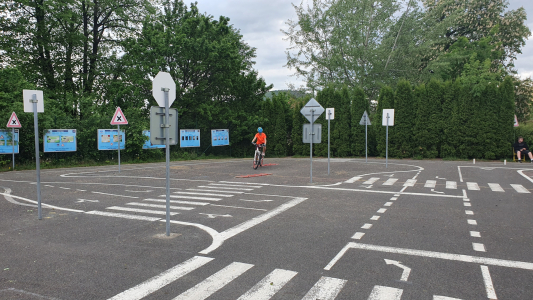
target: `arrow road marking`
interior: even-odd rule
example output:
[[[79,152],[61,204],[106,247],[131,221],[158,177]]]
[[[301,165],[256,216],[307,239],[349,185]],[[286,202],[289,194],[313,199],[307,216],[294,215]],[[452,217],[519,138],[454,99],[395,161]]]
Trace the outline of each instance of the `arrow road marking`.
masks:
[[[87,202],[99,202],[99,200],[92,200],[82,199],[78,199],[77,203],[78,201],[78,203]]]
[[[403,269],[403,272],[400,281],[404,281],[406,282],[410,274],[411,270],[412,269],[401,264],[401,262],[392,260],[384,259],[387,265],[388,264],[394,265],[396,266]]]
[[[224,215],[213,214],[203,213],[198,213],[200,214],[207,215],[209,219],[210,218],[223,217],[232,217],[232,216],[228,214]]]

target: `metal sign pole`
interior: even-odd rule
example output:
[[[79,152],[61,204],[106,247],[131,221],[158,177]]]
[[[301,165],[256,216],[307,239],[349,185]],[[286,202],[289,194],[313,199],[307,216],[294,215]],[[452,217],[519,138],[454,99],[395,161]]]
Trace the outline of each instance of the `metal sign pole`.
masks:
[[[387,112],[386,120],[387,118],[386,123],[386,168],[388,168],[388,135],[389,119],[389,115]]]
[[[310,183],[312,183],[312,167],[313,149],[313,142],[314,130],[313,125],[314,111],[316,110],[311,110],[311,134],[310,153]]]
[[[169,128],[170,124],[169,115],[169,88],[162,88],[162,91],[164,91],[165,99],[165,128],[166,150],[166,236],[170,236],[170,168],[169,164],[170,160],[170,145]]]
[[[368,144],[367,133],[368,121],[366,117],[365,118],[365,156],[366,158],[365,163],[369,162],[368,161]]]
[[[38,208],[38,220],[42,220],[41,194],[40,181],[40,169],[39,146],[39,139],[38,128],[37,105],[37,95],[35,94],[34,93],[31,102],[33,103],[34,121],[35,148],[36,158],[36,164],[37,184],[37,188]]]
[[[117,125],[118,133],[118,161],[119,173],[121,172],[120,157],[120,143],[121,139],[120,130],[120,125]]]
[[[328,175],[330,175],[330,127],[331,111],[328,111]]]
[[[13,127],[12,130],[12,145],[13,151],[12,155],[13,171],[15,168],[15,144],[14,146],[15,142],[15,132]]]

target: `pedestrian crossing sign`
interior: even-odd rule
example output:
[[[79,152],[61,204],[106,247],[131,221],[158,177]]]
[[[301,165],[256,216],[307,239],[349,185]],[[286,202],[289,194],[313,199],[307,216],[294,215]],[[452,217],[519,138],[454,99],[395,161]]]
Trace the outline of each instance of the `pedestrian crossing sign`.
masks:
[[[21,125],[17,116],[15,112],[13,112],[7,124],[7,127],[10,128],[21,128]]]

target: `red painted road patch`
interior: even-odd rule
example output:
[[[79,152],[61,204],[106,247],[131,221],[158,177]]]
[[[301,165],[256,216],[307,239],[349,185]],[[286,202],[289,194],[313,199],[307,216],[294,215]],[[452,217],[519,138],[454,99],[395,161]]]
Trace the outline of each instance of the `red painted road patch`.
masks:
[[[273,175],[270,173],[261,173],[259,174],[243,175],[235,176],[235,178],[250,178],[255,177],[266,176]]]
[[[278,164],[272,163],[270,164],[266,164],[262,165],[262,167],[271,166],[280,165]]]

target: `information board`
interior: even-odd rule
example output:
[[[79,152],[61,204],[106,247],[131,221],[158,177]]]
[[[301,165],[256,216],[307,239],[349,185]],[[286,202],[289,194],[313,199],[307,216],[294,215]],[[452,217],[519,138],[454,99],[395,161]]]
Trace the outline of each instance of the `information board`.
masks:
[[[153,145],[150,140],[150,131],[148,130],[144,130],[143,133],[144,136],[148,137],[148,139],[143,145],[142,149],[157,149],[166,148],[166,145]]]
[[[44,152],[73,152],[77,151],[76,129],[49,129],[44,131]]]
[[[200,147],[200,130],[198,129],[180,129],[180,147],[184,148],[185,147]]]
[[[0,130],[0,154],[13,154],[12,134],[12,130],[10,129],[8,130]],[[14,139],[15,143],[15,154],[19,154],[19,130],[15,128],[15,135]]]
[[[211,130],[212,147],[213,146],[228,146],[229,144],[229,129],[213,129],[215,130]]]
[[[125,133],[122,129],[119,136],[117,129],[98,129],[97,134],[97,138],[98,150],[118,150],[118,146],[117,144],[120,140],[120,148],[121,150],[125,149]]]

